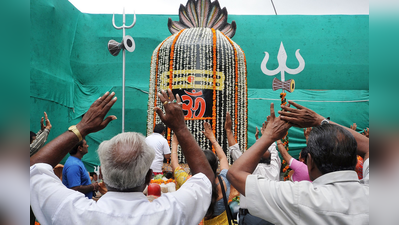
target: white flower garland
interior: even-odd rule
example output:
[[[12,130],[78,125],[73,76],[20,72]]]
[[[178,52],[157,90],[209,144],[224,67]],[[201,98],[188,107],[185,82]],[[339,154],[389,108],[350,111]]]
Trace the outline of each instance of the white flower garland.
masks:
[[[237,132],[237,140],[241,150],[246,150],[247,132],[247,98],[245,57],[241,49],[237,44],[233,42],[234,48],[227,38],[219,31],[216,29],[216,71],[224,73],[224,89],[220,90],[216,90],[216,139],[225,151],[230,164],[230,155],[226,148],[228,147],[226,134],[224,129],[225,117],[227,110],[232,117],[233,125],[232,129],[233,133]],[[203,91],[213,86],[213,82],[218,82],[222,80],[219,74],[216,75],[216,81],[213,80],[213,74],[205,71],[213,71],[213,31],[209,28],[191,28],[183,31],[175,42],[173,60],[173,71],[182,71],[174,74],[172,85],[179,85],[181,89],[192,89],[191,84],[185,80],[190,75],[195,76],[192,71],[199,72],[203,79],[200,86]],[[154,121],[154,112],[153,110],[155,102],[157,106],[163,108],[163,105],[156,96],[155,89],[159,92],[161,90],[169,87],[170,54],[172,45],[177,33],[176,33],[157,46],[152,55],[152,59],[150,71],[149,99],[148,104],[147,134],[151,134],[153,129],[154,123],[158,123],[161,121],[157,115]],[[201,132],[203,129],[203,123],[206,121],[212,124],[212,119],[205,120],[186,120],[186,123],[195,138],[203,149],[213,149],[210,143]],[[236,79],[234,47],[237,53],[238,67],[238,84],[237,115],[235,113],[235,85]],[[180,162],[186,162],[179,146],[178,152]],[[237,116],[237,130],[234,123]],[[158,72],[156,66],[158,60]],[[222,84],[216,83],[217,87]],[[195,77],[196,80],[201,77]]]

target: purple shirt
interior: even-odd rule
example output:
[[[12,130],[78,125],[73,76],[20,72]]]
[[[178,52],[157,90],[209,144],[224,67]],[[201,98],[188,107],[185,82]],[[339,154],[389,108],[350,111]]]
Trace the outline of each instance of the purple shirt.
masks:
[[[293,182],[294,181],[302,181],[304,180],[311,181],[309,177],[308,169],[307,165],[293,158],[291,158],[289,167],[294,170],[294,172],[291,178]]]

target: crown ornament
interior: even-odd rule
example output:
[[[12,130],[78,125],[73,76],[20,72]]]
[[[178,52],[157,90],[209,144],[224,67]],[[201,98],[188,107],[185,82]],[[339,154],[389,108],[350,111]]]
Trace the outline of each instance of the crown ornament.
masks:
[[[223,33],[230,38],[234,37],[236,30],[236,24],[234,20],[232,23],[227,23],[227,19],[228,15],[226,8],[221,9],[218,0],[216,0],[211,3],[210,0],[189,0],[185,6],[181,3],[179,10],[179,21],[172,21],[171,17],[168,20],[168,25],[169,31],[173,34],[177,33],[183,29],[199,27],[208,28],[213,28]]]

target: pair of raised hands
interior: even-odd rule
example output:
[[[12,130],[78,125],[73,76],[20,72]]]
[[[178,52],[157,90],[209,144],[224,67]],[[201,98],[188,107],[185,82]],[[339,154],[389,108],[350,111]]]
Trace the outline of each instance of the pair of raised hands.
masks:
[[[80,122],[76,125],[83,137],[90,133],[96,132],[103,129],[108,125],[110,121],[111,121],[117,118],[113,115],[106,118],[104,118],[114,104],[117,99],[114,92],[111,93],[107,92],[93,103],[85,114]],[[158,114],[163,122],[169,127],[173,130],[176,131],[185,126],[183,112],[181,106],[181,100],[179,96],[174,97],[172,92],[169,88],[168,94],[164,91],[158,94],[159,99],[164,103],[165,115],[160,108],[156,107],[155,109]]]
[[[40,122],[41,124],[41,130],[43,131],[45,129],[51,130],[52,126],[49,119],[48,120],[48,116],[46,112],[44,112],[44,117],[42,117]],[[46,124],[44,126],[44,122],[45,120]]]
[[[276,140],[282,138],[290,127],[294,126],[302,128],[318,126],[324,118],[313,111],[291,101],[288,102],[297,108],[292,108],[288,106],[282,106],[283,111],[277,112],[282,116],[276,117],[273,102],[270,106],[270,114],[267,118],[267,125],[265,124],[264,134]],[[111,93],[107,92],[93,103],[82,119],[77,125],[78,129],[84,136],[89,133],[96,132],[106,127],[110,121],[111,121],[117,118],[114,116],[109,116],[105,119],[103,119],[118,98],[114,97],[115,93]],[[158,107],[154,109],[157,113],[162,121],[175,132],[185,127],[183,112],[181,106],[182,103],[179,95],[174,96],[170,88],[167,92],[161,91],[157,96],[164,105],[165,113]],[[226,122],[225,127],[229,126]]]
[[[262,126],[261,131],[263,136],[269,136],[274,140],[278,140],[284,137],[288,129],[292,126],[302,128],[306,128],[320,125],[324,117],[323,117],[311,110],[296,103],[292,101],[289,101],[290,104],[287,106],[281,106],[282,110],[277,112],[281,115],[278,117],[275,116],[274,105],[275,104],[271,103],[270,108],[270,114],[267,118],[267,120]],[[304,131],[305,137],[309,133],[311,129],[305,129]],[[294,106],[295,108],[290,107],[290,105]]]

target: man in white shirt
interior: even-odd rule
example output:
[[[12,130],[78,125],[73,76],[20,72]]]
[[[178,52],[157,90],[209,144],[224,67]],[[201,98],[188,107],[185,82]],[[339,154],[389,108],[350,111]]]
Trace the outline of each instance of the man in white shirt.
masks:
[[[82,193],[66,188],[52,171],[52,167],[58,164],[73,146],[90,133],[96,132],[105,128],[111,120],[117,119],[115,116],[109,116],[104,120],[105,116],[116,101],[115,93],[108,94],[108,92],[94,102],[78,124],[49,143],[40,151],[30,158],[30,199],[32,208],[39,222],[44,225],[49,224],[65,225],[76,224],[190,224],[196,225],[202,220],[211,202],[212,182],[216,178],[203,152],[185,125],[179,95],[176,102],[171,90],[168,90],[169,96],[163,91],[158,96],[164,104],[165,115],[159,107],[156,110],[162,121],[174,131],[179,141],[193,175],[178,191],[166,194],[150,203],[142,192],[151,179],[152,171],[149,167],[155,155],[154,151],[145,142],[144,136],[138,133],[130,132],[120,134],[107,141],[101,143],[98,150],[104,182],[109,191],[96,202],[85,197]]]
[[[145,141],[148,146],[152,147],[155,151],[155,157],[151,165],[150,169],[152,169],[154,176],[159,174],[163,174],[162,169],[162,168],[164,157],[167,159],[170,159],[171,153],[167,140],[164,138],[165,132],[165,127],[161,122],[154,127],[153,132],[153,133],[147,137]]]
[[[249,212],[253,215],[264,219],[275,224],[369,224],[369,139],[362,135],[348,128],[343,127],[328,120],[311,110],[292,102],[289,103],[296,108],[281,106],[286,111],[279,111],[280,117],[275,118],[273,102],[271,106],[271,110],[265,134],[232,165],[227,174],[229,180],[238,191],[246,196],[247,200],[252,203],[248,206]],[[307,160],[309,175],[313,183],[307,181],[295,182],[279,182],[251,174],[254,170],[259,159],[265,151],[265,147],[283,137],[292,125],[299,127],[316,127],[310,132],[308,144],[309,152]],[[357,154],[365,159],[363,174],[365,179],[359,181],[355,170]]]

